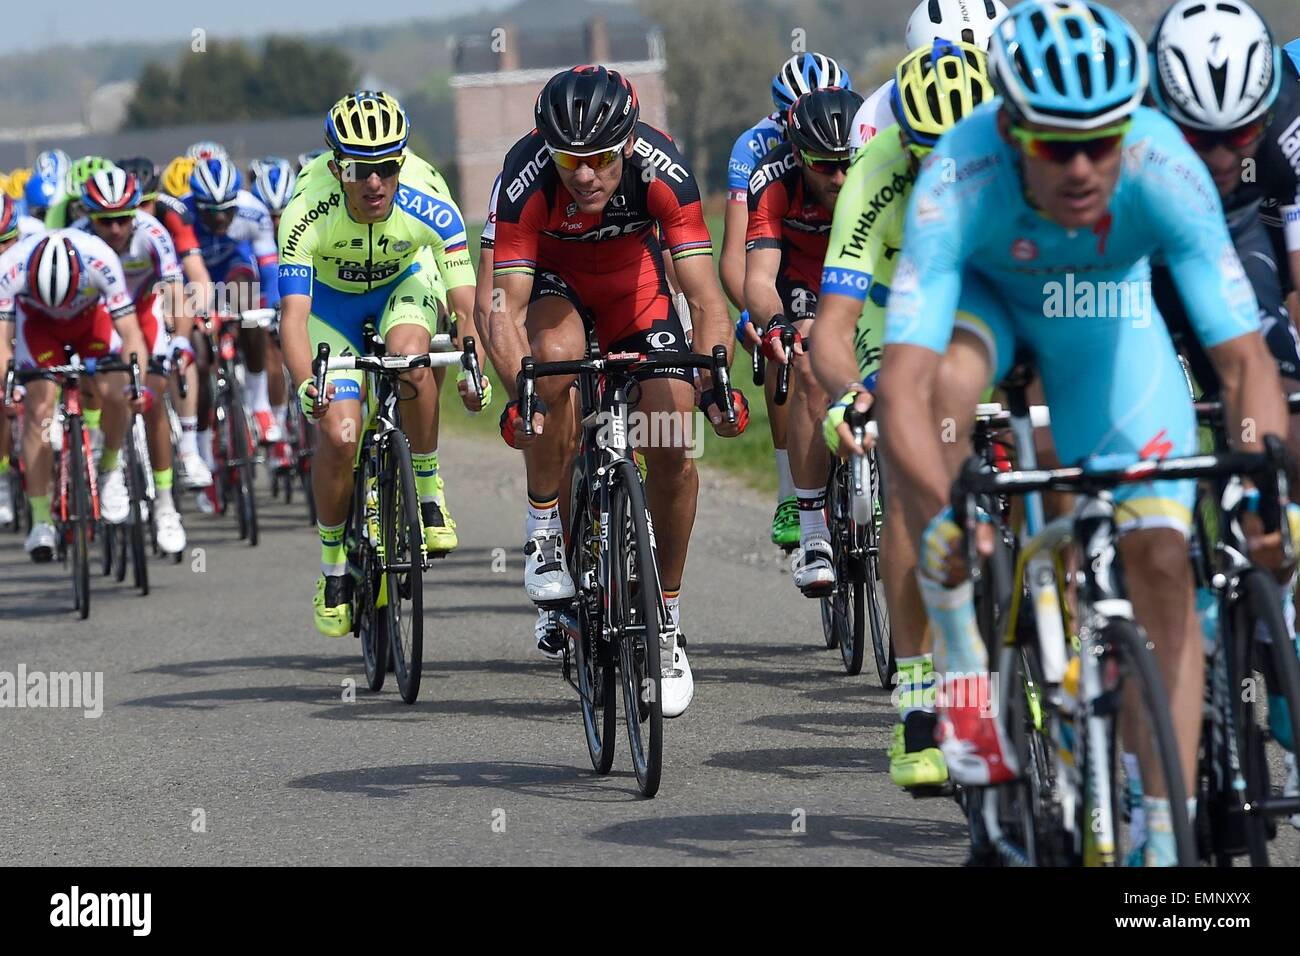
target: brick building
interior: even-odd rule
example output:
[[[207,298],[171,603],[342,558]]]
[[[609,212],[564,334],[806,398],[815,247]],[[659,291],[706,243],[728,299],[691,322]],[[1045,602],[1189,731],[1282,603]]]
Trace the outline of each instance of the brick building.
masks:
[[[554,9],[548,26],[509,21],[487,33],[458,36],[454,42],[454,72],[450,81],[453,92],[459,189],[457,198],[468,221],[483,221],[491,187],[508,149],[533,127],[533,107],[544,81],[560,70],[581,63],[599,63],[626,74],[637,91],[642,120],[662,128],[666,125],[667,115],[662,38],[650,22],[631,11],[617,13],[617,19],[603,12],[566,27],[558,26]]]

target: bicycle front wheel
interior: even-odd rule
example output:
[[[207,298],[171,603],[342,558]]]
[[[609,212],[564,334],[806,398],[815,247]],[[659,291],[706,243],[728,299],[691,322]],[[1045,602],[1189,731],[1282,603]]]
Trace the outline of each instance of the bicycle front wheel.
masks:
[[[1098,697],[1090,702],[1079,739],[1084,755],[1084,799],[1080,801],[1079,831],[1083,836],[1083,865],[1088,866],[1141,866],[1152,823],[1146,819],[1146,797],[1167,799],[1177,866],[1193,866],[1198,862],[1193,828],[1187,814],[1186,791],[1166,692],[1146,637],[1131,620],[1111,618],[1098,636],[1103,652],[1096,664],[1102,686]],[[1104,778],[1106,799],[1095,798]],[[1140,769],[1136,775],[1131,772],[1135,763]]]
[[[824,637],[828,648],[839,647],[844,669],[850,675],[860,674],[863,665],[865,645],[865,586],[862,561],[863,551],[862,529],[853,521],[847,466],[837,459],[832,465],[827,490],[827,506],[833,563],[836,579],[835,587],[831,594],[821,599],[821,607]]]
[[[70,532],[72,546],[71,557],[71,569],[75,609],[82,620],[88,618],[90,603],[89,565],[89,528],[94,519],[89,484],[87,446],[82,420],[79,416],[73,416],[68,423],[69,432],[68,439],[69,460],[64,465],[70,469],[68,512],[65,527],[60,529],[60,533]]]
[[[146,547],[146,536],[147,520],[144,515],[147,485],[144,470],[148,466],[147,459],[142,460],[140,447],[137,443],[134,419],[124,444],[126,476],[130,504],[125,532],[130,555],[134,584],[144,596],[149,593]]]
[[[421,683],[423,642],[423,547],[420,509],[408,439],[399,429],[385,435],[379,466],[382,558],[384,573],[380,601],[386,601],[387,630],[399,691],[405,703],[412,704],[417,699]]]
[[[610,561],[613,574],[609,624],[619,642],[619,659],[626,725],[635,773],[642,795],[652,797],[658,792],[662,775],[662,680],[660,635],[667,624],[659,615],[662,604],[657,563],[641,476],[632,461],[621,462],[611,508]]]
[[[584,732],[592,765],[598,774],[607,774],[611,769],[614,757],[617,712],[616,689],[617,678],[608,642],[602,634],[598,620],[599,596],[581,588],[573,604],[578,634],[573,647]],[[598,580],[594,548],[598,546],[596,528],[587,486],[579,467],[574,465],[570,512],[569,565],[579,583]]]

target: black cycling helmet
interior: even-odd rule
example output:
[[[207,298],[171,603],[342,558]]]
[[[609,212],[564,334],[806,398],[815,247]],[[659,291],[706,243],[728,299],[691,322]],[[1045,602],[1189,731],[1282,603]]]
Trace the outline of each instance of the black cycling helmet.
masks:
[[[144,157],[132,157],[116,160],[115,165],[120,168],[135,176],[145,200],[156,197],[159,190],[160,178],[160,170],[152,160]]]
[[[535,124],[550,147],[562,151],[595,152],[615,147],[628,139],[639,117],[639,106],[634,88],[623,75],[600,66],[583,65],[556,74],[544,86],[535,104]]]
[[[850,134],[854,118],[864,99],[854,91],[839,87],[828,87],[807,93],[797,99],[790,109],[787,124],[787,135],[795,148],[819,155],[846,155],[851,151]]]

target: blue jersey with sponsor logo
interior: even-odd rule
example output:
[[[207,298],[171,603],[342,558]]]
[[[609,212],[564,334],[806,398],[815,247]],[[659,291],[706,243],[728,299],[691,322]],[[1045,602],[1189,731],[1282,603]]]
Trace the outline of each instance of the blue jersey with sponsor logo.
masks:
[[[732,201],[744,202],[750,178],[759,161],[771,150],[784,141],[784,128],[778,113],[772,113],[739,136],[733,145],[728,166],[728,194]]]
[[[194,230],[205,265],[214,281],[223,281],[233,266],[246,264],[258,273],[261,289],[261,302],[266,307],[273,307],[279,302],[279,295],[276,271],[276,247],[271,216],[265,205],[248,190],[239,190],[234,217],[224,233],[214,233],[199,214],[192,193],[182,199],[193,222]]]

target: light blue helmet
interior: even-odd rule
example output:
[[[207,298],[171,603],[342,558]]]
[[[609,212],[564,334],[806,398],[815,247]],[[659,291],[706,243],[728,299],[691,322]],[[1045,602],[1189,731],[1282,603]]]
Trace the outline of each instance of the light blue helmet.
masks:
[[[774,77],[771,90],[773,102],[777,110],[783,115],[800,96],[818,89],[836,87],[852,90],[852,83],[849,74],[832,58],[821,53],[805,52],[791,56]]]
[[[62,189],[71,165],[71,160],[68,154],[62,150],[57,148],[43,151],[37,155],[33,164],[33,178],[40,178],[51,184],[58,189]]]
[[[1145,44],[1129,23],[1117,13],[1091,0],[1025,0],[1003,17],[996,26],[990,52],[992,79],[1010,112],[1024,119],[1055,127],[1089,130],[1112,125],[1129,116],[1144,98],[1148,79],[1148,60]]]
[[[1294,64],[1297,73],[1300,73],[1300,37],[1283,46],[1284,51]]]

